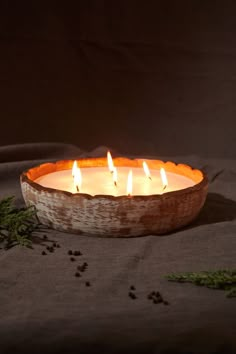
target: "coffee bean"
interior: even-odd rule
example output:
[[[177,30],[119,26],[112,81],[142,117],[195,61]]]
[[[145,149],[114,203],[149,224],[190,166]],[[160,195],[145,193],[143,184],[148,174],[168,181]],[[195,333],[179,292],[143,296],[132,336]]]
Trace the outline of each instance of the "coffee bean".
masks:
[[[82,255],[80,251],[74,251],[73,255],[74,253],[74,256],[78,256]]]

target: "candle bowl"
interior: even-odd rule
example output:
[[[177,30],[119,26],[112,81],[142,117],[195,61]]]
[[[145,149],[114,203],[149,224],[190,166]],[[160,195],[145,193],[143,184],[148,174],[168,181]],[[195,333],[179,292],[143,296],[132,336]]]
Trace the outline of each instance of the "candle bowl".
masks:
[[[45,174],[57,171],[72,169],[73,161],[66,160],[53,163],[46,163],[28,170],[21,175],[21,187],[26,206],[35,205],[39,219],[42,224],[54,229],[71,233],[115,237],[124,237],[165,234],[189,224],[196,218],[204,204],[207,195],[208,183],[207,177],[202,171],[194,169],[187,165],[157,160],[147,160],[150,168],[159,170],[162,166],[166,171],[184,176],[194,181],[194,185],[181,190],[152,195],[132,196],[92,195],[80,193],[74,193],[44,187],[34,181]],[[90,158],[78,160],[79,167],[107,167],[107,158]],[[133,168],[142,166],[143,159],[114,158],[114,163],[117,167],[121,166]]]

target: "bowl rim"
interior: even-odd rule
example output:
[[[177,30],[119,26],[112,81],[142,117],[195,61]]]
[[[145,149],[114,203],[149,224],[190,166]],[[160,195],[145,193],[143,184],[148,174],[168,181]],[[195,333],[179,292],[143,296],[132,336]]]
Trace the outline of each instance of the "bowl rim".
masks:
[[[70,169],[75,160],[62,160],[42,163],[34,166],[22,172],[20,176],[20,184],[26,183],[36,190],[47,192],[53,194],[57,193],[58,194],[73,198],[81,198],[94,200],[95,199],[120,200],[153,200],[164,199],[176,196],[177,197],[193,193],[208,187],[208,178],[205,172],[199,169],[194,168],[189,165],[180,163],[176,163],[172,161],[165,161],[153,159],[137,158],[132,159],[121,157],[116,157],[112,159],[116,166],[131,167],[131,168],[140,167],[143,161],[147,161],[166,168],[168,172],[177,173],[169,170],[173,168],[177,170],[182,169],[189,173],[191,172],[197,174],[203,178],[191,187],[189,187],[175,191],[168,191],[162,194],[140,195],[123,195],[117,196],[102,194],[91,195],[86,193],[72,193],[68,191],[60,190],[53,188],[45,187],[36,182],[28,176],[35,170],[40,170],[46,168],[55,168],[47,173]],[[107,160],[103,156],[98,158],[82,158],[76,159],[76,161],[83,165],[81,168],[86,167],[103,167],[107,166]],[[91,165],[91,164],[98,163],[98,165]],[[61,168],[66,166],[69,168]],[[178,173],[183,176],[185,174]],[[150,169],[156,169],[151,167]]]

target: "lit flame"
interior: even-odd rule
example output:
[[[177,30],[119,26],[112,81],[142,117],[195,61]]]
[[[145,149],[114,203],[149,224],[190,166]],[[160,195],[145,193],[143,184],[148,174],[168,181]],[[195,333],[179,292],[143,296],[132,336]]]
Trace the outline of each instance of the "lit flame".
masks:
[[[117,187],[118,176],[117,173],[117,169],[118,168],[114,167],[113,174],[113,181],[115,186]]]
[[[107,152],[107,157],[108,167],[111,173],[115,172],[114,171],[114,166],[112,158],[110,151]]]
[[[146,175],[150,180],[152,179],[151,176],[149,168],[146,162],[144,160],[143,164],[143,168]]]
[[[160,168],[160,173],[163,186],[163,191],[167,188],[168,184],[168,182],[165,170],[163,169],[165,168]]]
[[[127,184],[127,195],[130,196],[132,195],[132,170],[130,170],[128,175]]]
[[[80,168],[78,166],[76,161],[75,160],[72,168],[72,173],[75,189],[76,187],[77,192],[80,192],[82,184],[82,177]]]
[[[76,176],[75,175],[75,171],[77,170],[78,166],[77,165],[77,161],[74,161],[72,169],[72,177]]]

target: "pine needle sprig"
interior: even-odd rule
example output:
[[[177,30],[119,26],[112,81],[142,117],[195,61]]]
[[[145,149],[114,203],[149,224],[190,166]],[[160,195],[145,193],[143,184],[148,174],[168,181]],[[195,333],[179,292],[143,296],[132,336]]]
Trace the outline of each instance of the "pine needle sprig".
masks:
[[[221,269],[223,270],[211,271],[192,272],[180,273],[174,273],[164,276],[170,281],[184,283],[189,282],[187,283],[192,283],[199,286],[205,286],[212,289],[217,289],[226,290],[226,297],[236,297],[236,270]]]
[[[32,234],[39,226],[36,210],[33,206],[21,208],[16,208],[14,204],[14,197],[8,197],[0,200],[0,243],[3,243],[6,249],[10,248],[16,245],[31,247],[32,243]]]

